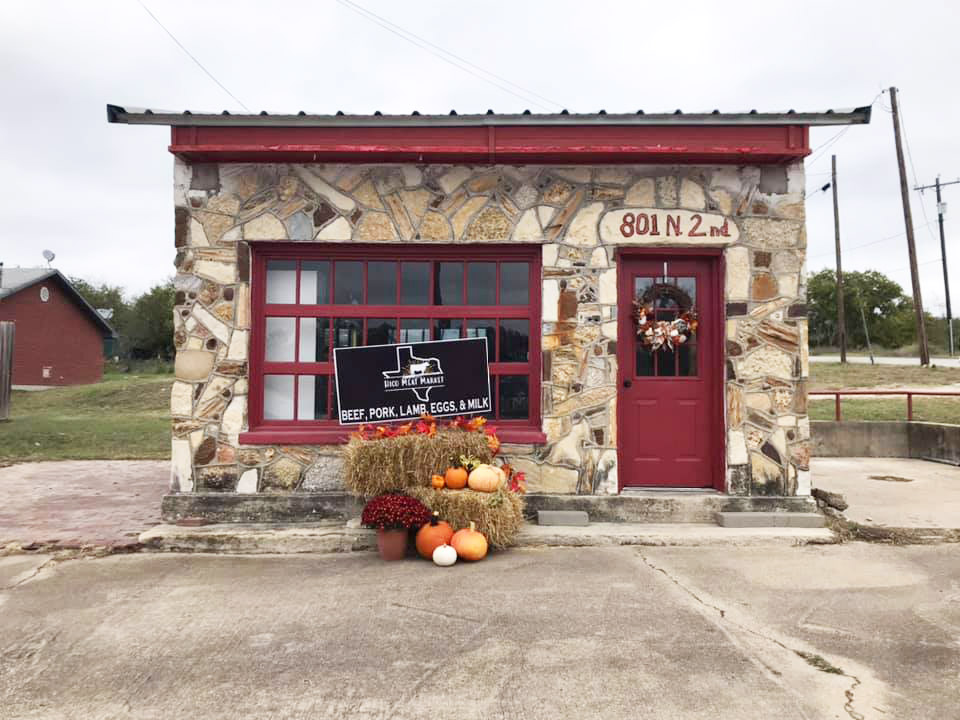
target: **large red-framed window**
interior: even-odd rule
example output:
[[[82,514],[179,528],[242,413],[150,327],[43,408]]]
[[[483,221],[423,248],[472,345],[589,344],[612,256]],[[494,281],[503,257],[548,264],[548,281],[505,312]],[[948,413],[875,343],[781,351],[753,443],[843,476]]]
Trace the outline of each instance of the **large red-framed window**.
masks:
[[[252,251],[252,332],[250,348],[249,431],[240,437],[243,443],[318,443],[343,441],[352,428],[338,424],[332,351],[339,347],[475,337],[487,337],[493,411],[487,416],[505,442],[543,442],[540,420],[540,246],[328,245],[257,243]]]

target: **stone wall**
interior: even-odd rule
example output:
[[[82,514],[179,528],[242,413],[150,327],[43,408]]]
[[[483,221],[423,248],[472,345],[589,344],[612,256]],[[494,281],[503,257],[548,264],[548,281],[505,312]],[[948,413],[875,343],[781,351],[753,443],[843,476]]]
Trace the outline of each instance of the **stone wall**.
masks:
[[[177,379],[172,390],[174,492],[317,492],[340,488],[338,449],[330,446],[240,446],[237,435],[246,427],[248,349],[250,328],[249,241],[476,243],[533,243],[542,245],[543,430],[548,438],[545,446],[504,446],[509,462],[526,472],[531,492],[616,494],[617,304],[615,246],[632,242],[605,229],[604,214],[623,209],[685,209],[727,217],[734,233],[697,242],[725,247],[727,491],[735,495],[808,495],[809,423],[806,412],[807,340],[804,276],[805,243],[802,164],[770,168],[634,166],[598,167],[514,167],[303,165],[184,165],[175,165]]]

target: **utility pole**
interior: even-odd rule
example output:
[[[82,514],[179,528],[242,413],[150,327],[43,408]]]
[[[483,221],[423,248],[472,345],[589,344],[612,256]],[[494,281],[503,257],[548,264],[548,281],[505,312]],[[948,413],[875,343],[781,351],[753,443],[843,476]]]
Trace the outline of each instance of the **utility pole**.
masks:
[[[921,366],[928,366],[930,362],[929,349],[926,332],[922,302],[912,218],[902,143],[898,104],[896,87],[890,87],[890,92],[892,116],[894,129],[896,150],[899,171],[901,194],[908,248],[912,283],[913,301],[916,315],[917,333]]]
[[[834,221],[835,227],[836,271],[837,314],[838,324],[838,339],[840,351],[840,363],[846,363],[847,339],[845,317],[843,276],[841,256],[840,232],[836,167],[836,155],[832,155],[832,182]]]
[[[938,175],[934,185],[920,186],[913,188],[921,192],[933,186],[936,190],[936,194],[941,250],[946,306],[946,312],[948,328],[948,344],[950,357],[954,355],[954,338],[947,264],[944,228],[944,215],[946,211],[946,204],[942,202],[941,193],[941,188],[949,185],[960,184],[960,179],[942,184]]]

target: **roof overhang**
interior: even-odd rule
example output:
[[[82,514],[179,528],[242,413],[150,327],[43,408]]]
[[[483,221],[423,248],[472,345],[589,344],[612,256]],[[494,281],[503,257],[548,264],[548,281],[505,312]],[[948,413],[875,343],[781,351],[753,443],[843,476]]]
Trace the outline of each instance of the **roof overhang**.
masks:
[[[388,116],[380,115],[239,115],[128,110],[108,104],[109,123],[168,125],[172,128],[169,151],[188,162],[237,162],[460,163],[485,164],[502,163],[591,164],[638,163],[783,164],[809,155],[809,126],[863,124],[870,121],[870,107],[820,113],[735,113],[675,114],[433,115]]]

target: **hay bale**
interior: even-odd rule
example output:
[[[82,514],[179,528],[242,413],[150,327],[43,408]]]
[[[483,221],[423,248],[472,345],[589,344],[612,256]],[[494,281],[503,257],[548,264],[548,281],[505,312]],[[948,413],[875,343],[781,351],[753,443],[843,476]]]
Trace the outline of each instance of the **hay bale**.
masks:
[[[345,480],[346,489],[356,495],[367,498],[389,492],[404,491],[410,488],[429,485],[432,474],[441,474],[462,455],[475,458],[487,464],[493,460],[484,433],[455,430],[439,430],[433,438],[423,434],[412,434],[373,440],[364,440],[353,436],[343,449]]]
[[[512,546],[524,521],[524,501],[522,495],[502,489],[492,493],[483,493],[470,490],[437,490],[430,487],[416,487],[408,489],[407,493],[421,501],[456,529],[467,527],[471,521],[475,522],[478,530],[485,535],[491,546],[499,548]]]

